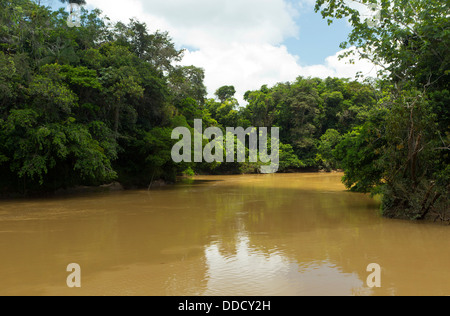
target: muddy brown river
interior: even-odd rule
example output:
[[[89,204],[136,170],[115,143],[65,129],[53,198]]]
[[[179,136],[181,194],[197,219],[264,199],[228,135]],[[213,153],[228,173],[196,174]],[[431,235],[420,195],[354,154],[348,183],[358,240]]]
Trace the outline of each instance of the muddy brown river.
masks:
[[[196,177],[192,180],[159,189],[87,194],[44,199],[0,201],[0,295],[78,295],[213,296],[392,295],[450,295],[450,227],[438,224],[384,219],[379,216],[379,201],[366,195],[347,192],[340,181],[342,174],[278,174],[272,175],[216,176]],[[66,269],[71,262],[79,264],[81,288],[68,288],[67,279],[70,273]],[[378,276],[381,287],[371,288],[367,281],[371,274],[366,267],[374,262],[382,268]]]

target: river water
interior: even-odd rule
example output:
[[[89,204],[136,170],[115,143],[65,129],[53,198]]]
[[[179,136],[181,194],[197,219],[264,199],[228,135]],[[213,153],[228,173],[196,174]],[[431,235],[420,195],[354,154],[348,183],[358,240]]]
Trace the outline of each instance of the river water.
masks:
[[[76,295],[217,296],[386,295],[450,295],[450,227],[429,223],[418,223],[380,218],[378,201],[366,195],[347,192],[340,181],[342,174],[291,174],[196,177],[192,180],[158,189],[89,194],[33,200],[0,201],[0,295]],[[81,288],[68,288],[66,281],[70,273],[66,269],[71,262],[80,265]],[[373,271],[366,271],[370,263],[379,264],[381,288],[369,288],[367,280]]]

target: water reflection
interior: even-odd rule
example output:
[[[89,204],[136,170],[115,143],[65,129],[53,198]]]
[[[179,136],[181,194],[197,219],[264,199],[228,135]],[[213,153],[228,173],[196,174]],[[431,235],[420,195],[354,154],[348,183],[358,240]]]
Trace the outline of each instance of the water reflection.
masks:
[[[152,190],[106,193],[74,197],[19,201],[0,201],[0,295],[450,295],[450,229],[445,226],[382,219],[378,214],[378,203],[369,197],[345,191],[338,174],[294,174],[288,175],[197,177],[194,182]],[[82,288],[74,290],[66,287],[66,266],[74,261],[82,266]],[[367,265],[373,262],[382,266],[382,288],[370,290],[366,285]]]
[[[271,296],[322,295],[351,295],[356,293],[364,296],[370,292],[362,286],[363,284],[355,273],[343,273],[339,268],[327,261],[317,262],[311,261],[301,265],[289,258],[280,250],[274,249],[270,252],[264,252],[251,247],[249,236],[240,236],[234,251],[230,251],[223,247],[220,242],[214,243],[205,249],[205,255],[208,268],[207,280],[208,278],[207,290],[202,294],[217,296],[221,295],[230,296],[250,296],[254,295]]]

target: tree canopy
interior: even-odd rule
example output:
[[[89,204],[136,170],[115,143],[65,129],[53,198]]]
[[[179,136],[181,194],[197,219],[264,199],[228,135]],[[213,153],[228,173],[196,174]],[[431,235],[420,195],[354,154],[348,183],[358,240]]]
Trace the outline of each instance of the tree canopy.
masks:
[[[226,85],[214,91],[216,99],[208,97],[204,70],[194,65],[180,66],[184,50],[178,50],[167,32],[150,33],[146,24],[133,19],[126,23],[112,23],[98,10],[89,11],[81,7],[80,26],[70,27],[67,22],[70,13],[62,9],[54,11],[31,0],[0,1],[0,175],[0,193],[41,193],[78,185],[96,185],[118,181],[128,187],[147,186],[156,179],[175,181],[177,175],[203,173],[237,173],[258,172],[261,163],[248,162],[222,163],[176,163],[171,160],[172,130],[181,126],[193,130],[195,119],[201,119],[205,127],[217,127],[225,132],[226,127],[278,127],[280,131],[280,172],[343,169],[345,173],[343,180],[350,190],[382,194],[384,216],[422,219],[431,215],[444,219],[449,208],[450,151],[449,76],[449,38],[448,3],[435,0],[361,0],[357,3],[375,9],[374,17],[362,16],[361,11],[347,0],[317,0],[316,8],[330,24],[336,19],[347,18],[353,27],[348,40],[341,46],[349,57],[353,51],[381,66],[381,80],[365,82],[341,78],[298,78],[291,82],[280,83],[244,93],[245,104],[240,105],[235,97],[236,86]],[[61,1],[83,5],[85,1]]]
[[[362,0],[357,3],[365,5],[379,12],[373,17],[365,17],[350,2],[342,0],[317,0],[316,9],[332,24],[333,19],[348,18],[353,28],[348,41],[341,44],[342,48],[355,47],[345,55],[356,52],[382,67],[381,73],[385,79],[379,83],[383,97],[378,103],[377,110],[372,113],[365,124],[344,137],[336,152],[346,171],[345,181],[348,187],[356,190],[383,194],[383,211],[386,216],[418,219],[422,219],[430,215],[443,219],[449,210],[450,168],[449,73],[449,45],[450,23],[448,19],[449,3],[440,1],[416,0],[398,0],[388,1]]]

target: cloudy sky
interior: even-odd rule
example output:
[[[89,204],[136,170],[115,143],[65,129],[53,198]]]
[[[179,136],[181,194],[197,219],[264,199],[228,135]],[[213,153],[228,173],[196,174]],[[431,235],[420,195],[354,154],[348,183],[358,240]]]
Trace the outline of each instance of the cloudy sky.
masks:
[[[237,91],[237,98],[243,106],[242,96],[246,91],[258,89],[264,84],[271,86],[279,82],[294,81],[298,76],[327,78],[328,76],[353,78],[359,70],[365,75],[374,75],[376,71],[372,65],[364,61],[358,61],[353,65],[337,58],[340,53],[339,44],[347,39],[350,27],[346,21],[340,21],[329,26],[319,13],[314,12],[314,0],[126,0],[87,0],[87,9],[100,8],[110,19],[128,22],[130,18],[136,18],[141,21],[146,22],[151,31],[168,31],[178,48],[187,49],[182,64],[199,66],[205,70],[205,83],[208,89],[209,97],[213,97],[215,90],[224,85],[234,85]]]

